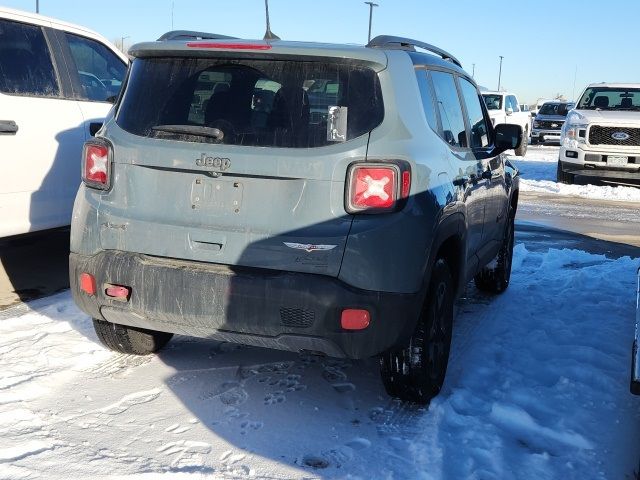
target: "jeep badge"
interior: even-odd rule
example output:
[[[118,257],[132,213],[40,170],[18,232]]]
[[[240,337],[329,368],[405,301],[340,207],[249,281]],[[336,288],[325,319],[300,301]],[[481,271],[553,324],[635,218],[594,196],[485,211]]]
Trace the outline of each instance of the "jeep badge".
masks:
[[[200,157],[196,159],[196,165],[203,167],[211,167],[222,171],[226,170],[230,167],[231,163],[230,158],[215,157],[207,156],[203,152]]]

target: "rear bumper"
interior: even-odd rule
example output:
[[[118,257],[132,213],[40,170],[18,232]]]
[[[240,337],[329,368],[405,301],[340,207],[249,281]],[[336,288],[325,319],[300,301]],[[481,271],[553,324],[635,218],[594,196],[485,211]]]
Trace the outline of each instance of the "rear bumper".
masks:
[[[422,302],[422,295],[375,292],[353,288],[334,278],[320,275],[238,267],[154,257],[126,252],[110,250],[91,256],[70,253],[70,285],[75,302],[87,315],[114,323],[244,344],[293,351],[313,351],[336,357],[365,358],[378,354],[408,337],[414,329]],[[358,331],[344,331],[340,325],[340,316],[343,308],[360,308],[369,310],[371,320],[368,328]],[[131,296],[126,302],[106,297],[103,285],[108,283],[131,287]],[[89,273],[96,278],[97,292],[93,297],[79,290],[80,273]]]

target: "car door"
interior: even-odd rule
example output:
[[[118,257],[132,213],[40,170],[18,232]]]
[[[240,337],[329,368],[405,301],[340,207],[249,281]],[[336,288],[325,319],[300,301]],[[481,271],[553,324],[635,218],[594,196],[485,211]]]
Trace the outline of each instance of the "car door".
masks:
[[[467,259],[471,260],[482,246],[485,215],[485,207],[487,199],[487,180],[482,176],[483,162],[479,161],[469,145],[469,138],[467,130],[465,116],[454,74],[446,71],[432,70],[430,74],[435,95],[440,129],[439,133],[443,140],[450,146],[450,159],[459,175],[453,181],[463,189],[462,200],[465,205],[467,229]],[[470,265],[477,262],[469,261]]]
[[[69,224],[74,196],[80,181],[79,174],[80,148],[85,138],[82,129],[83,117],[76,103],[65,99],[63,86],[67,80],[64,73],[58,69],[53,56],[55,44],[44,27],[1,18],[0,23],[0,153],[0,237],[61,226]]]
[[[86,138],[92,136],[100,127],[103,121],[119,94],[127,70],[127,62],[111,48],[100,41],[70,32],[61,32],[62,42],[69,57],[69,73],[73,87],[79,92],[76,96],[78,106],[82,112],[84,123],[84,133]]]
[[[485,194],[485,203],[483,232],[478,254],[481,264],[485,263],[494,257],[500,246],[507,216],[508,194],[505,179],[504,159],[502,154],[496,155],[492,154],[493,147],[492,134],[489,127],[488,116],[481,97],[475,85],[463,77],[458,77],[458,82],[464,103],[465,118],[469,135],[469,143],[478,164],[479,174],[484,182]]]

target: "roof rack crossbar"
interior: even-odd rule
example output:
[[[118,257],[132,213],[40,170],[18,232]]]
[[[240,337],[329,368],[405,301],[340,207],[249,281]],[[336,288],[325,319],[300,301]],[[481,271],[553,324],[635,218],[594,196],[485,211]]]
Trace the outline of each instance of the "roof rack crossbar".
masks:
[[[380,35],[372,39],[366,46],[369,48],[389,47],[393,46],[414,51],[416,47],[426,50],[435,54],[446,60],[451,62],[462,68],[460,61],[452,55],[436,46],[417,40],[402,37],[386,35]]]
[[[157,41],[184,40],[205,40],[228,39],[234,39],[238,37],[234,37],[213,33],[202,32],[183,30],[173,30],[175,31],[170,31],[162,35]]]

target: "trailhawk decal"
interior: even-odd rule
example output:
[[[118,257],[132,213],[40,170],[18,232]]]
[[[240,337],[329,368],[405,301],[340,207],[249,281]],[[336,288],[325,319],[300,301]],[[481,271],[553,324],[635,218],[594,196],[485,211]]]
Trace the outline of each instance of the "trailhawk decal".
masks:
[[[328,251],[333,249],[337,247],[337,245],[325,245],[303,244],[299,243],[283,242],[285,246],[294,249],[299,250],[303,250],[309,253],[316,251]]]

